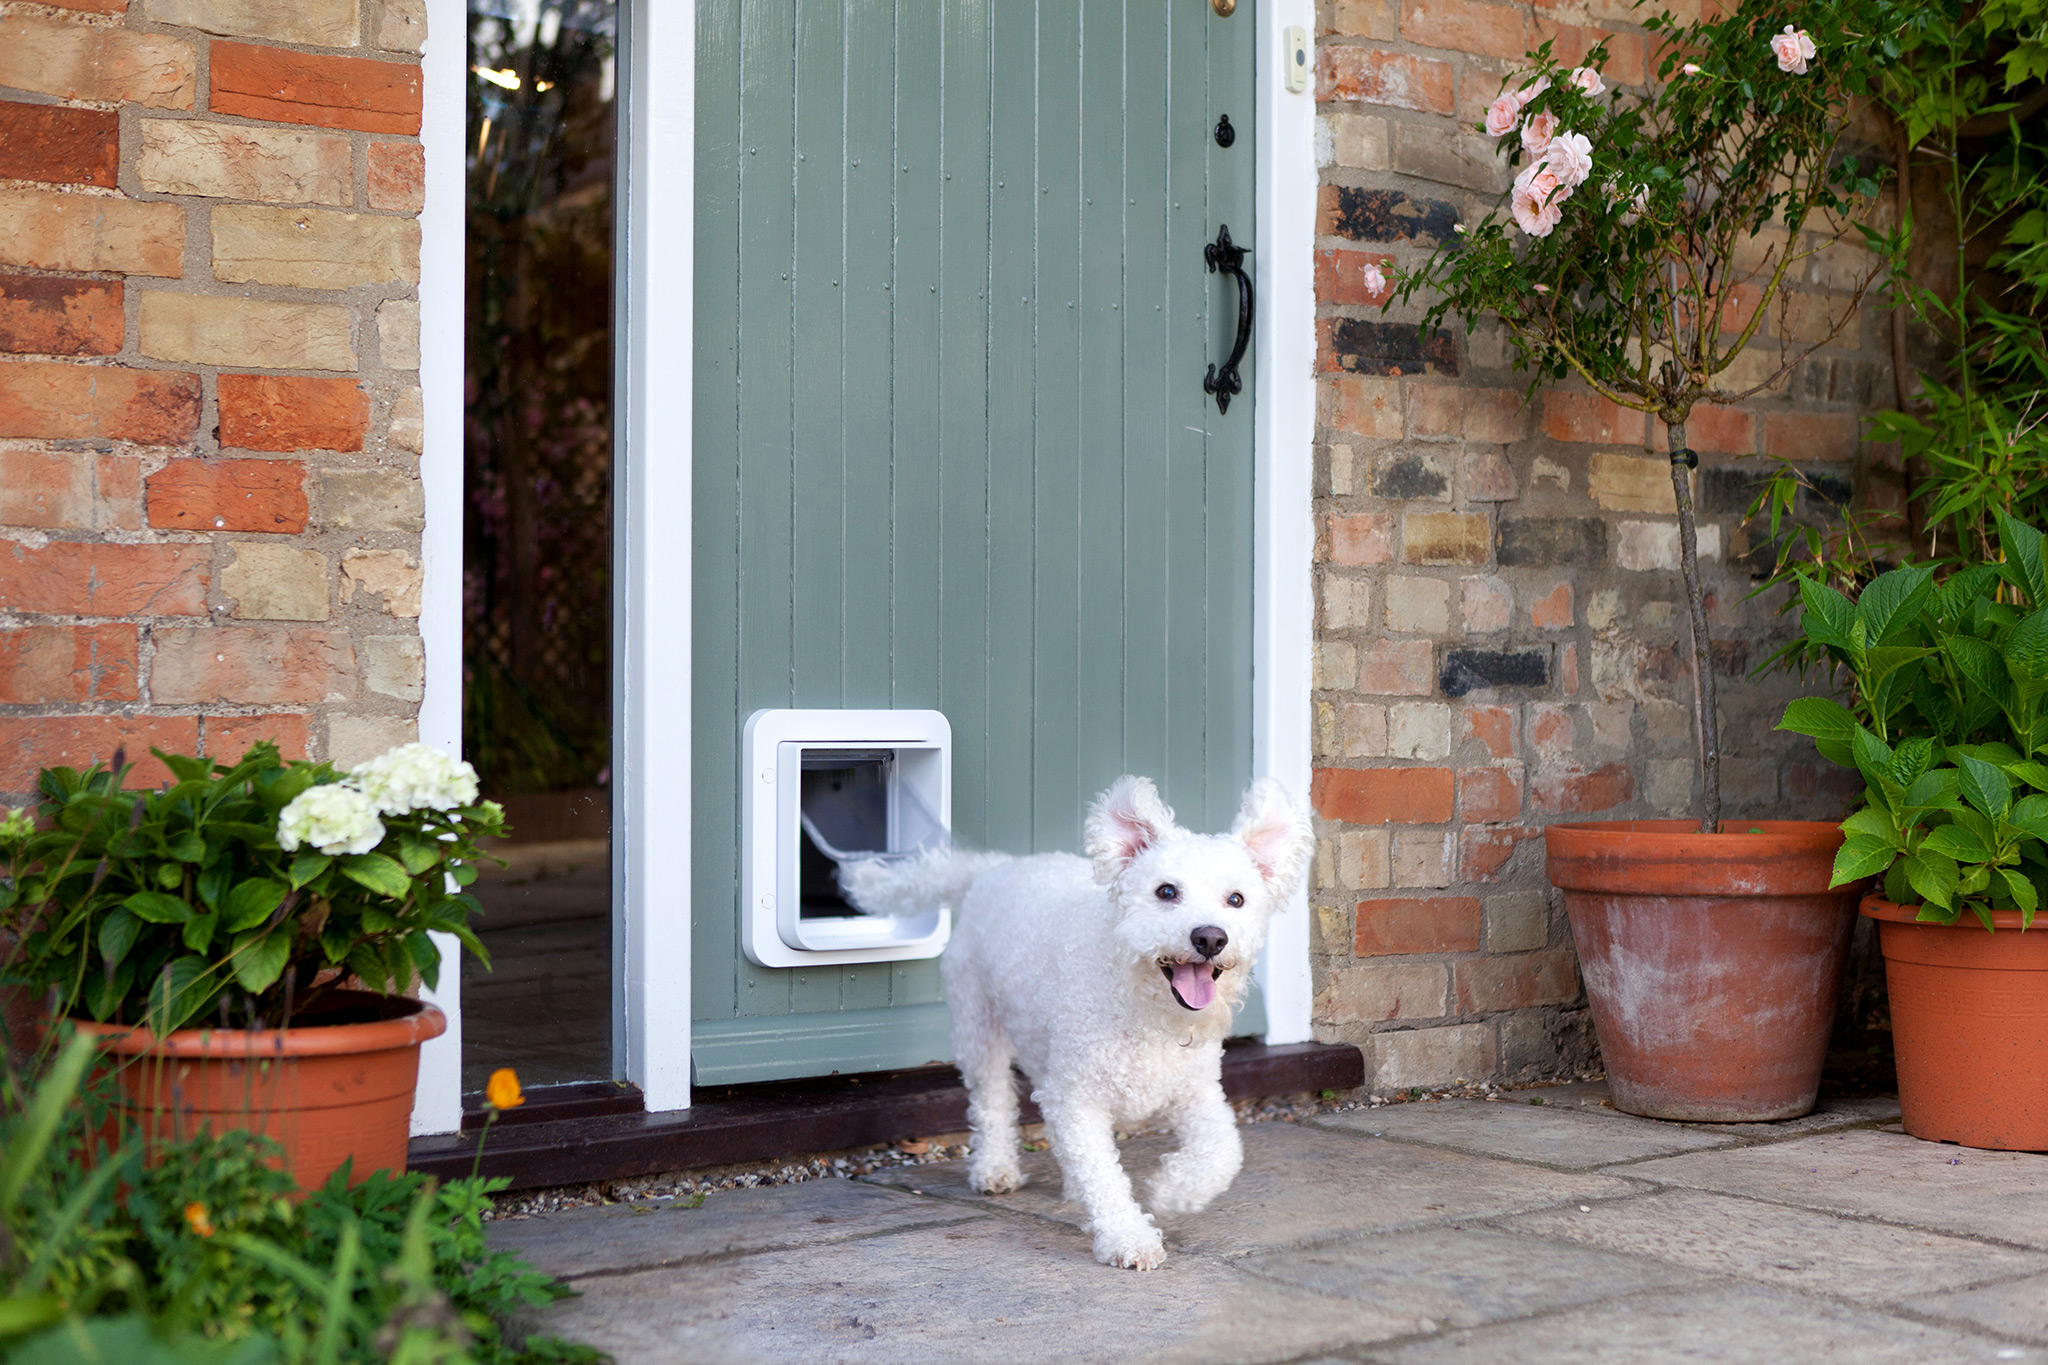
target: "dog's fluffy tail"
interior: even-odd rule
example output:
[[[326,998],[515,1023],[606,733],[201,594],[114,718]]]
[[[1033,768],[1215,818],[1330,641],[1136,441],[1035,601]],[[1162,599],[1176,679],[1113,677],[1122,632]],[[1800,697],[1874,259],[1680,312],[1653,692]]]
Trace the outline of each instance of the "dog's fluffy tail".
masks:
[[[857,908],[868,914],[902,916],[922,913],[943,905],[958,909],[973,880],[982,872],[1009,859],[1007,854],[936,850],[911,859],[896,860],[877,858],[853,862],[841,868],[839,879],[842,892]]]

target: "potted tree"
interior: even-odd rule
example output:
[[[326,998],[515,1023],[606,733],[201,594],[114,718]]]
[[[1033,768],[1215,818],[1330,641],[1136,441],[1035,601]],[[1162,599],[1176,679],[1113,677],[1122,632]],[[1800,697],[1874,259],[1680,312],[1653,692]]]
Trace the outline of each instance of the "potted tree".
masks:
[[[325,763],[285,762],[267,741],[231,765],[157,752],[176,779],[155,792],[124,789],[127,765],[43,771],[39,820],[17,811],[0,825],[0,911],[18,943],[3,979],[46,998],[50,1011],[97,1037],[120,1071],[124,1116],[139,1123],[146,1141],[180,1138],[200,1129],[244,1128],[277,1139],[301,1189],[315,1188],[349,1158],[356,1177],[403,1166],[420,1044],[447,1027],[439,1010],[406,994],[416,979],[434,985],[441,960],[429,932],[451,933],[480,958],[485,952],[468,924],[479,905],[462,887],[475,879],[479,839],[502,833],[502,809],[479,798],[474,770],[422,744],[399,747],[344,774]]]
[[[1848,673],[1851,705],[1809,697],[1790,704],[1781,727],[1813,737],[1823,756],[1858,770],[1867,782],[1864,807],[1849,817],[1831,881],[1847,888],[1881,876],[1883,893],[1863,900],[1862,913],[1878,922],[1890,1000],[1904,1125],[1915,1136],[1990,1149],[2048,1150],[2048,1058],[2038,1044],[2039,1022],[2048,1016],[2048,940],[2027,934],[2048,885],[2048,651],[2048,553],[2039,530],[1996,511],[1998,560],[1959,567],[1938,583],[1932,566],[1905,566],[1875,577],[1852,599],[1813,577],[1801,582],[1803,645]]]
[[[1844,149],[1846,109],[1896,50],[1900,11],[1887,0],[1764,0],[1704,22],[1647,21],[1665,45],[1657,82],[1640,92],[1608,88],[1601,48],[1567,71],[1544,44],[1489,108],[1483,125],[1518,171],[1502,204],[1411,272],[1398,272],[1399,296],[1433,295],[1425,320],[1499,318],[1532,384],[1575,376],[1600,397],[1657,419],[1667,438],[1688,618],[1703,801],[1699,820],[1555,824],[1546,831],[1549,877],[1564,893],[1616,1105],[1631,1112],[1674,1119],[1752,1121],[1801,1115],[1813,1105],[1856,895],[1829,885],[1839,831],[1826,823],[1722,820],[1715,688],[1696,530],[1687,422],[1698,404],[1736,404],[1769,389],[1853,320],[1884,259],[1874,256],[1819,342],[1793,345],[1783,286],[1795,270],[1857,231],[1857,216],[1879,190],[1879,172]],[[1727,372],[1756,339],[1774,330],[1782,336],[1774,362],[1739,384]]]

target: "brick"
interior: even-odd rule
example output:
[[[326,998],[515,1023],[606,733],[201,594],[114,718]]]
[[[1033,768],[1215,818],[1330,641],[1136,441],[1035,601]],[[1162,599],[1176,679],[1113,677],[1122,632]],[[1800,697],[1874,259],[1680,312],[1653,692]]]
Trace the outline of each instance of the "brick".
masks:
[[[232,367],[353,371],[358,367],[352,344],[350,311],[343,306],[158,292],[144,293],[139,308],[140,350],[153,358]]]
[[[201,393],[200,377],[195,374],[49,361],[0,361],[0,436],[37,439],[97,439],[127,441],[148,445],[172,445],[190,440],[197,430]]]
[[[103,272],[169,277],[181,276],[186,211],[177,204],[141,202],[112,196],[28,190],[0,191],[0,222],[9,223],[10,231],[0,237],[0,264],[58,271]]]
[[[1540,835],[1540,830],[1524,826],[1474,826],[1467,826],[1460,831],[1459,878],[1467,882],[1495,881],[1511,861],[1518,847]]]
[[[402,636],[373,636],[364,640],[361,656],[363,684],[369,691],[415,703],[423,697],[424,671],[423,641],[416,635]]]
[[[1467,769],[1460,774],[1458,782],[1458,813],[1460,819],[1471,822],[1506,822],[1520,817],[1522,801],[1522,769],[1519,763],[1508,762],[1483,768]]]
[[[1357,658],[1355,645],[1325,638],[1317,640],[1312,646],[1314,682],[1315,688],[1327,690],[1348,690],[1355,686],[1357,673]]]
[[[366,606],[372,605],[371,598],[379,598],[384,611],[397,617],[418,617],[423,573],[412,556],[400,550],[369,550],[351,547],[342,558],[342,601],[352,604],[360,590]]]
[[[155,632],[156,651],[151,671],[151,692],[156,703],[172,705],[246,704],[251,705],[305,704],[345,698],[354,691],[354,653],[347,635],[333,631],[272,626],[163,628]]]
[[[1551,391],[1544,395],[1542,431],[1551,438],[1562,442],[1643,445],[1644,416],[1597,395]]]
[[[418,738],[417,721],[408,718],[381,716],[362,717],[339,715],[329,719],[327,741],[327,758],[339,767],[350,767]]]
[[[1378,266],[1384,273],[1393,266],[1394,258],[1391,254],[1341,248],[1319,249],[1315,254],[1314,276],[1316,299],[1322,305],[1383,306],[1393,294],[1391,281],[1383,281],[1377,289],[1369,287],[1363,276],[1367,266]]]
[[[0,102],[0,122],[5,124],[8,136],[0,142],[0,178],[113,188],[118,165],[118,115],[113,112],[17,102]]]
[[[204,615],[211,551],[204,545],[124,545],[99,542],[48,542],[40,546],[0,539],[0,611],[91,616]]]
[[[1326,630],[1369,629],[1374,625],[1370,612],[1370,583],[1366,580],[1331,577],[1322,581],[1323,621]]]
[[[1365,1023],[1399,1019],[1438,1019],[1448,1014],[1447,969],[1440,963],[1377,963],[1331,970],[1326,988],[1316,997],[1314,1017],[1331,1023]]]
[[[416,213],[423,208],[425,193],[425,168],[423,148],[416,142],[380,142],[370,144],[367,160],[367,195],[370,206],[377,209]]]
[[[1500,58],[1522,59],[1529,47],[1520,10],[1506,6],[1472,3],[1462,0],[1404,0],[1401,10],[1400,36],[1412,44]]]
[[[1504,581],[1496,578],[1468,577],[1461,581],[1462,612],[1465,629],[1474,634],[1490,633],[1504,629],[1510,624],[1513,608],[1512,591]]]
[[[1575,622],[1572,586],[1568,583],[1560,583],[1547,594],[1538,599],[1531,608],[1531,622],[1536,628],[1558,630],[1569,629]]]
[[[198,744],[198,721],[192,717],[72,716],[0,717],[0,791],[26,792],[33,791],[40,768],[62,766],[82,769],[96,762],[108,764],[117,749],[124,749],[128,761],[135,765],[125,784],[134,788],[154,787],[171,779],[171,774],[149,752],[152,747],[175,753],[193,753]]]
[[[1503,650],[1453,649],[1446,651],[1438,683],[1445,696],[1460,697],[1476,690],[1509,687],[1543,687],[1549,682],[1549,659],[1547,649]]]
[[[418,283],[420,227],[414,219],[253,205],[225,205],[212,210],[214,273],[222,281],[339,290],[360,284]]]
[[[310,203],[344,206],[352,202],[352,153],[347,135],[169,119],[140,121],[141,141],[135,168],[142,189],[160,193],[287,203]]]
[[[1335,165],[1359,169],[1384,171],[1390,168],[1389,129],[1387,119],[1338,109],[1325,115],[1323,121],[1330,131],[1332,156]]]
[[[1567,696],[1577,695],[1580,689],[1580,678],[1578,664],[1577,643],[1566,644],[1559,652],[1558,679],[1559,690]]]
[[[82,451],[49,452],[0,449],[0,525],[53,529],[130,530],[141,525],[139,467],[135,458]]]
[[[193,28],[216,35],[267,39],[284,43],[329,47],[357,47],[360,25],[356,0],[295,0],[285,5],[272,0],[146,0],[148,17],[156,22]]]
[[[1372,1035],[1373,1087],[1380,1091],[1435,1087],[1491,1075],[1496,1065],[1496,1047],[1489,1027],[1478,1023],[1382,1032]]]
[[[1574,766],[1539,773],[1530,783],[1530,800],[1535,807],[1555,813],[1591,813],[1607,810],[1631,800],[1635,793],[1633,774],[1624,763],[1611,763],[1589,770]]]
[[[1370,489],[1374,496],[1391,500],[1415,500],[1450,501],[1453,471],[1449,458],[1442,454],[1429,454],[1398,450],[1387,454],[1375,461]]]
[[[1453,239],[1460,216],[1456,205],[1447,201],[1410,195],[1402,191],[1326,185],[1318,190],[1317,236],[1342,236],[1357,241],[1394,243],[1406,241],[1433,247]]]
[[[1750,455],[1756,450],[1756,423],[1754,415],[1744,410],[1701,403],[1695,405],[1688,417],[1686,444],[1696,451]],[[1652,421],[1653,447],[1661,452],[1669,449],[1668,433],[1662,422]]]
[[[1846,461],[1855,458],[1858,440],[1859,420],[1854,413],[1774,413],[1766,417],[1763,436],[1763,454],[1806,460]]]
[[[1385,581],[1385,623],[1388,630],[1405,633],[1442,634],[1448,631],[1450,585],[1446,580],[1394,575]]]
[[[1532,517],[1500,521],[1496,533],[1495,558],[1501,567],[1584,565],[1605,561],[1607,549],[1607,522],[1597,518],[1568,518]]]
[[[137,698],[137,627],[125,623],[87,626],[40,625],[0,629],[0,704],[26,705],[129,701]]]
[[[1504,502],[1514,500],[1518,494],[1516,479],[1511,465],[1504,455],[1496,451],[1469,452],[1461,461],[1463,490],[1468,502]]]
[[[1462,368],[1455,336],[1437,329],[1426,333],[1416,324],[1353,318],[1327,318],[1318,320],[1318,372],[1339,372],[1392,376],[1425,374],[1458,375]]]
[[[1482,193],[1497,192],[1507,187],[1512,171],[1501,158],[1501,144],[1488,137],[1463,130],[1449,131],[1438,125],[1404,123],[1395,128],[1391,168],[1397,173]]]
[[[410,474],[381,468],[324,470],[319,475],[322,528],[356,531],[419,532],[424,526],[423,492],[419,479]]]
[[[172,37],[112,27],[90,26],[17,14],[0,17],[0,85],[70,100],[134,103],[153,108],[191,109],[194,101],[196,56],[193,44]]]
[[[1475,740],[1482,744],[1491,758],[1500,759],[1512,757],[1516,751],[1517,712],[1514,707],[1476,704],[1460,708],[1459,743]]]
[[[1561,65],[1571,67],[1586,64],[1587,56],[1595,46],[1605,43],[1609,57],[1599,66],[1610,85],[1638,86],[1644,83],[1649,71],[1648,46],[1640,35],[1613,32],[1607,29],[1553,23],[1541,16],[1535,16],[1531,42],[1552,41],[1555,60]],[[1628,22],[1638,22],[1639,14],[1626,16]]]
[[[286,545],[242,542],[234,544],[235,558],[221,573],[221,593],[232,600],[231,617],[243,620],[320,621],[329,618],[329,577],[327,556],[316,550],[301,549]]]
[[[358,380],[268,375],[222,374],[217,382],[222,447],[279,452],[318,449],[341,451],[360,451],[369,426],[370,402]]]
[[[1368,695],[1395,696],[1428,696],[1434,692],[1434,644],[1428,640],[1384,641],[1374,643],[1360,660],[1357,685],[1359,691]]]
[[[1411,384],[1408,389],[1406,416],[1410,435],[1448,439],[1457,438],[1499,444],[1520,440],[1527,425],[1520,395],[1512,390],[1429,384]]]
[[[1464,959],[1451,965],[1458,1013],[1480,1013],[1530,1008],[1536,1005],[1569,1003],[1579,995],[1575,962],[1570,952],[1558,951]]]
[[[1648,784],[1647,801],[1654,810],[1668,814],[1677,814],[1690,804],[1694,787],[1695,765],[1690,759],[1673,760],[1651,760],[1648,765]]]
[[[1594,454],[1589,462],[1588,492],[1603,510],[1675,515],[1677,508],[1670,461],[1666,458],[1648,458],[1615,452],[1602,451]]]
[[[255,743],[264,740],[275,742],[286,760],[309,758],[309,722],[304,714],[272,713],[256,715],[206,716],[204,722],[203,753],[221,762],[234,763]]]
[[[1398,34],[1398,15],[1394,0],[1336,0],[1331,12],[1332,24],[1325,32],[1347,36],[1367,37],[1386,42],[1396,41]]]
[[[419,455],[423,451],[424,427],[423,392],[418,386],[412,386],[400,390],[393,396],[386,439],[392,449]]]
[[[205,532],[218,531],[296,534],[304,529],[308,518],[304,464],[287,460],[175,458],[146,480],[148,524],[161,528]]]
[[[1360,957],[1477,951],[1480,941],[1482,921],[1481,902],[1473,897],[1436,897],[1432,898],[1397,898],[1361,901],[1356,908],[1355,954]]]
[[[1408,830],[1395,832],[1392,842],[1392,882],[1395,887],[1407,889],[1440,889],[1449,885],[1452,879],[1454,837],[1449,832]]]
[[[1403,432],[1398,380],[1341,375],[1330,383],[1334,391],[1331,424],[1338,429],[1370,437],[1399,437]]]
[[[112,355],[122,350],[125,328],[121,281],[77,280],[40,276],[0,274],[0,352],[52,355]]]
[[[1318,51],[1318,101],[1352,101],[1431,113],[1450,114],[1454,107],[1451,63],[1366,47],[1324,45]]]
[[[387,51],[419,54],[424,48],[427,18],[425,0],[383,0],[377,21],[376,42],[378,47]]]
[[[1680,566],[1680,526],[1675,522],[1647,522],[1627,521],[1617,524],[1615,542],[1615,562],[1620,568],[1633,571],[1674,570]],[[1720,555],[1720,527],[1709,522],[1695,526],[1698,557],[1703,561],[1718,559]]]
[[[1375,889],[1389,886],[1391,879],[1391,843],[1389,831],[1383,827],[1371,829],[1346,829],[1337,836],[1337,864],[1340,881],[1343,886],[1356,889]]]
[[[233,42],[214,42],[210,54],[210,107],[214,112],[273,122],[345,128],[368,132],[416,136],[420,132],[422,104],[421,70],[417,63],[307,54]]]
[[[1342,739],[1342,751],[1345,757],[1385,757],[1387,750],[1387,723],[1386,706],[1378,703],[1349,702],[1342,705],[1340,727]],[[1354,678],[1345,680],[1347,687],[1355,678],[1355,667]]]
[[[386,366],[396,370],[417,370],[420,364],[420,306],[417,300],[388,300],[378,306],[376,313],[380,358]]]
[[[1318,768],[1312,782],[1312,802],[1321,817],[1354,825],[1409,824],[1435,824],[1450,821],[1453,809],[1454,777],[1451,769],[1439,767],[1407,767],[1356,769]]]
[[[1435,762],[1448,758],[1451,748],[1452,715],[1450,706],[1433,702],[1396,703],[1387,708],[1388,726],[1387,752],[1389,757]]]
[[[1492,551],[1488,517],[1482,514],[1442,513],[1407,513],[1403,519],[1403,563],[1428,565],[1484,564]]]
[[[1570,754],[1576,742],[1574,721],[1570,710],[1559,705],[1541,704],[1531,708],[1530,723],[1531,744],[1542,754],[1557,756]]]
[[[1632,718],[1635,710],[1634,703],[1625,701],[1600,702],[1589,705],[1587,711],[1592,727],[1593,742],[1596,747],[1619,753],[1626,751],[1632,741]]]
[[[128,0],[45,0],[51,7],[83,13],[118,15],[125,13],[128,7]]]
[[[1392,522],[1388,516],[1372,514],[1328,517],[1328,557],[1330,562],[1342,565],[1361,565],[1384,564],[1392,561]]]
[[[1522,891],[1500,894],[1487,898],[1485,910],[1485,950],[1495,954],[1529,952],[1545,947],[1549,938],[1549,909],[1545,893],[1538,891]]]

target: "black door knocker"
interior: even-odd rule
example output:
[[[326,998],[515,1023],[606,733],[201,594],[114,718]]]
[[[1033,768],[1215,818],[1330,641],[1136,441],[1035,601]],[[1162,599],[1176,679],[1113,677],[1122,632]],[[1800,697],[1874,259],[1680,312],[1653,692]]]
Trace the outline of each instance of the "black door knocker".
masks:
[[[1220,368],[1214,364],[1209,365],[1204,384],[1204,391],[1215,396],[1219,413],[1226,413],[1232,397],[1242,392],[1243,383],[1239,368],[1251,335],[1255,304],[1253,283],[1244,268],[1244,259],[1249,250],[1233,244],[1226,225],[1220,225],[1215,242],[1204,245],[1204,257],[1210,272],[1231,272],[1236,275],[1239,291],[1239,309],[1235,342],[1229,357]]]
[[[1227,114],[1221,115],[1213,133],[1214,141],[1219,148],[1227,149],[1233,146],[1236,136],[1236,131],[1230,122]]]

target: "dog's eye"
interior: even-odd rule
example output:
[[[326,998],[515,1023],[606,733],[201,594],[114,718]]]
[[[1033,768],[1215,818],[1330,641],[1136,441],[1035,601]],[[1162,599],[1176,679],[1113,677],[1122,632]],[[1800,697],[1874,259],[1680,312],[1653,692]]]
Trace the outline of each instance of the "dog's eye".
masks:
[[[1179,894],[1177,887],[1169,882],[1158,886],[1155,892],[1156,897],[1163,901],[1173,901],[1177,899]]]
[[[1239,908],[1243,906],[1244,902],[1244,898],[1241,893],[1232,892],[1226,897],[1226,904],[1233,908]]]

